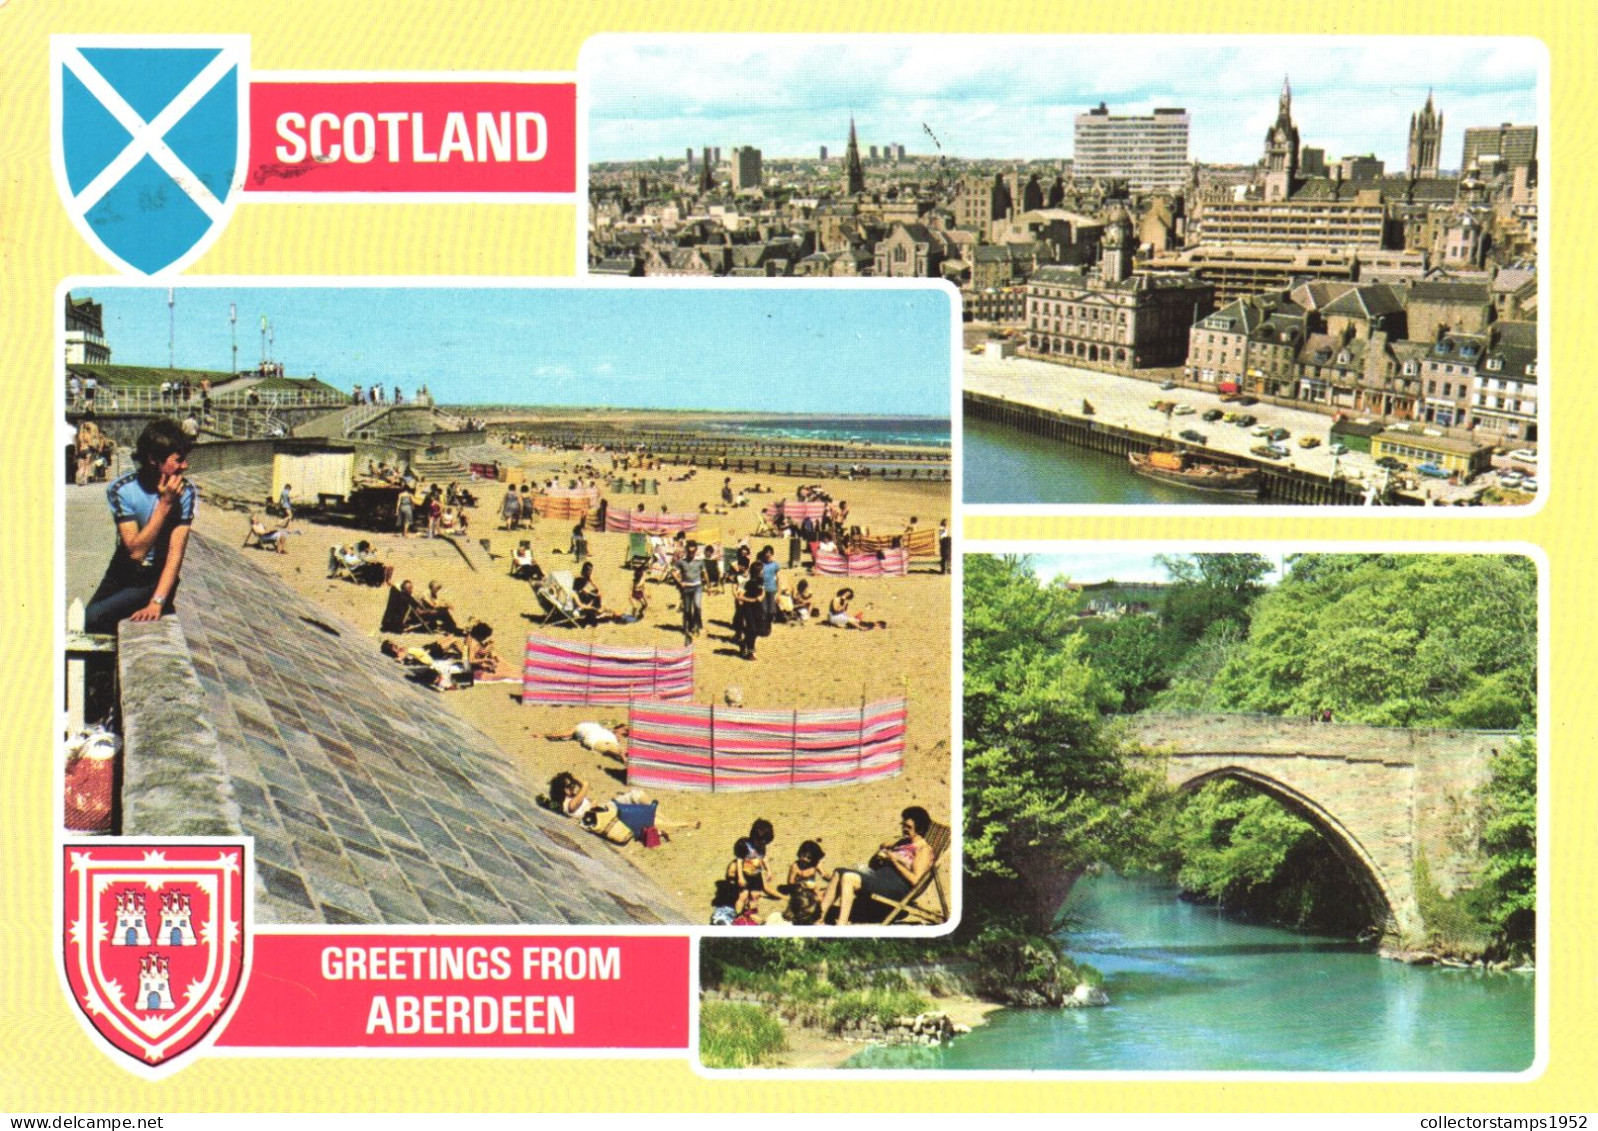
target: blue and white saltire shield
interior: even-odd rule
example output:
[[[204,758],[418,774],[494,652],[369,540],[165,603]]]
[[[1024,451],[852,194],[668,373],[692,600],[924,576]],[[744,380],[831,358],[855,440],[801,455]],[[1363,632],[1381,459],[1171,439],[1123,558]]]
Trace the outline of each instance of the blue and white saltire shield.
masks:
[[[83,37],[52,37],[53,161],[58,189],[77,228],[102,256],[125,272],[152,275],[180,271],[205,251],[227,222],[240,194],[247,164],[249,36]]]

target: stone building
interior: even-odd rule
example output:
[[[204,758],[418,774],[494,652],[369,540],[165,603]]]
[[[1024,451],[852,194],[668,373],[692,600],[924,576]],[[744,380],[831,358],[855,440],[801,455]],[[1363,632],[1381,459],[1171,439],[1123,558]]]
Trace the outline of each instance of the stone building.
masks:
[[[1276,396],[1293,395],[1295,358],[1305,336],[1307,312],[1284,292],[1238,298],[1195,323],[1190,332],[1185,376],[1216,387],[1218,391],[1260,393]]]
[[[1213,290],[1184,272],[1132,272],[1133,242],[1131,223],[1122,212],[1105,227],[1100,264],[1095,268],[1050,266],[1035,271],[1027,286],[1028,351],[1045,359],[1122,371],[1181,363],[1187,349],[1190,326],[1213,308]]]
[[[949,257],[949,244],[942,234],[918,223],[895,225],[890,235],[876,244],[874,256],[875,276],[888,278],[939,278],[944,259]]]
[[[1424,109],[1411,117],[1406,168],[1409,178],[1432,178],[1438,176],[1444,121],[1443,115],[1435,113],[1432,94],[1429,90]]]

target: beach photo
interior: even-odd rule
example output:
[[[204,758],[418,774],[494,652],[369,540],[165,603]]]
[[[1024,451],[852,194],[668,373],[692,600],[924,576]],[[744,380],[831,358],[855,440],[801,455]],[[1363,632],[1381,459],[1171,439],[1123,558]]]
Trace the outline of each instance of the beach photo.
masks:
[[[964,556],[964,914],[954,934],[908,947],[888,940],[705,940],[702,945],[700,1062],[707,1068],[821,1068],[1114,1073],[1476,1074],[1501,1080],[1535,1073],[1546,1019],[1539,890],[1540,565],[1528,551],[1489,547],[1190,547],[1105,543],[1003,547]]]
[[[59,291],[60,380],[69,439],[61,463],[63,736],[60,827],[66,835],[253,837],[256,918],[264,924],[888,925],[915,933],[946,930],[953,910],[951,665],[955,577],[950,414],[956,317],[952,292],[940,284],[750,288],[414,280],[222,280],[167,286],[84,278]],[[869,859],[912,808],[924,818],[916,844],[883,874],[818,892],[802,858]]]
[[[963,315],[963,501],[979,506],[1315,506],[1534,507],[1545,488],[1539,360],[1549,349],[1539,305],[1539,194],[1547,173],[1547,49],[1531,38],[1189,36],[814,38],[599,36],[586,43],[581,62],[588,108],[588,236],[581,269],[600,276],[943,278],[960,289]]]

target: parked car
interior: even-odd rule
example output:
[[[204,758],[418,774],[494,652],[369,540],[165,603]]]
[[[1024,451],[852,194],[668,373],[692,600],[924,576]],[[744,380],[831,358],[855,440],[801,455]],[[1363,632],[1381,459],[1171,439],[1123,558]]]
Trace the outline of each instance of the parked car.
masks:
[[[1506,489],[1517,490],[1522,489],[1525,482],[1525,477],[1517,473],[1511,472],[1506,472],[1499,475],[1499,486]]]
[[[1289,430],[1281,427],[1272,428],[1266,435],[1272,442],[1285,440],[1289,438],[1290,434]]]
[[[1384,456],[1376,461],[1377,465],[1384,468],[1395,471],[1401,471],[1406,469],[1406,465],[1400,460],[1395,457],[1389,456]]]
[[[1180,438],[1194,443],[1203,444],[1207,443],[1207,436],[1193,429],[1188,429],[1180,433]]]
[[[1318,437],[1305,435],[1299,437],[1297,442],[1300,447],[1306,449],[1310,449],[1319,446],[1321,442]]]
[[[1256,436],[1269,438],[1273,430],[1271,426],[1264,424],[1258,424],[1250,428],[1250,434]]]
[[[1252,406],[1258,404],[1258,399],[1251,396],[1244,395],[1237,398],[1237,403],[1244,406]]]
[[[1250,428],[1257,424],[1257,417],[1251,414],[1244,414],[1238,416],[1234,422],[1237,427],[1244,428]]]
[[[1202,419],[1206,422],[1213,422],[1222,419],[1225,414],[1219,409],[1211,409],[1202,414]]]
[[[1191,405],[1183,404],[1179,404],[1173,410],[1173,415],[1189,415],[1194,414],[1196,410]]]
[[[1331,454],[1339,456],[1347,454],[1348,450],[1346,446],[1340,442],[1335,442],[1330,445],[1328,450]]]
[[[1451,472],[1440,465],[1433,463],[1422,463],[1417,466],[1417,469],[1421,474],[1430,478],[1446,478],[1450,476]]]
[[[1530,449],[1518,449],[1510,453],[1510,458],[1523,462],[1535,464],[1538,458],[1536,450]]]
[[[1161,390],[1170,390],[1176,388],[1178,384],[1173,380],[1167,380],[1160,385]]]
[[[1261,444],[1250,449],[1253,454],[1268,459],[1285,459],[1288,453],[1283,449],[1271,444]]]
[[[1534,477],[1527,477],[1523,480],[1522,489],[1531,493],[1536,493],[1539,489],[1539,485],[1538,480]]]

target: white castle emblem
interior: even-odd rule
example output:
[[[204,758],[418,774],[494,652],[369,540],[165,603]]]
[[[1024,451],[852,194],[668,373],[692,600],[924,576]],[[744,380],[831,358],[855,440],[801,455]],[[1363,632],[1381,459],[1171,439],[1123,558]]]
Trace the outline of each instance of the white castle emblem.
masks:
[[[191,923],[191,909],[190,898],[187,894],[179,892],[163,893],[162,900],[160,929],[155,940],[156,945],[171,946],[195,946],[197,942]]]
[[[168,1010],[173,1008],[174,1002],[170,991],[169,960],[153,951],[140,960],[140,988],[135,1004],[135,1009],[152,1010]]]
[[[126,890],[117,896],[115,903],[116,924],[110,941],[113,946],[148,946],[152,943],[147,926],[144,893],[133,890]]]

